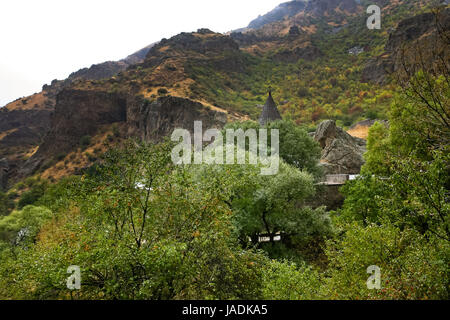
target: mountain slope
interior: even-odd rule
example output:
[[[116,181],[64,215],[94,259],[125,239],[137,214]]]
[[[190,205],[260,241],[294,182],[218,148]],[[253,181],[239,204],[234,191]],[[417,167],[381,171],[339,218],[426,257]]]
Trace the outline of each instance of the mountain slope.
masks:
[[[264,15],[259,17],[251,22],[250,23],[247,28],[250,29],[257,29],[263,27],[264,25],[279,21],[280,21],[286,18],[290,18],[305,9],[306,5],[306,1],[293,1],[289,2],[283,3],[268,13]]]
[[[44,85],[41,92],[30,96],[18,99],[8,104],[4,107],[0,109],[0,158],[3,158],[4,163],[8,164],[8,171],[10,176],[16,176],[20,167],[32,156],[43,142],[46,135],[51,127],[51,116],[54,112],[55,108],[57,95],[65,88],[69,87],[75,82],[87,80],[98,80],[112,77],[118,73],[124,71],[134,64],[141,63],[154,43],[140,50],[119,61],[110,61],[99,64],[95,64],[90,67],[79,70],[69,75],[68,79],[62,80],[55,80],[49,85]]]
[[[83,155],[79,140],[86,136],[101,140],[111,133],[113,126],[119,127],[120,137],[135,136],[148,140],[158,139],[170,133],[173,128],[180,126],[192,129],[193,119],[201,119],[211,126],[221,126],[227,121],[259,117],[261,110],[258,106],[264,103],[270,86],[283,117],[314,128],[317,123],[328,118],[337,120],[338,126],[348,126],[365,119],[384,118],[392,99],[394,86],[388,82],[381,84],[361,82],[366,76],[368,61],[383,55],[386,45],[396,38],[399,45],[422,35],[414,32],[412,38],[402,38],[402,20],[429,10],[432,1],[414,0],[408,2],[379,0],[375,1],[358,1],[312,0],[306,3],[296,1],[281,5],[274,11],[250,23],[251,28],[225,35],[202,29],[192,33],[184,33],[150,46],[118,62],[108,62],[75,72],[65,81],[55,81],[40,93],[8,105],[0,115],[0,158],[6,157],[15,169],[11,171],[12,181],[56,167],[71,167],[71,173],[90,165],[84,154],[82,164],[73,164],[80,159],[71,159],[72,154]],[[367,30],[365,6],[374,2],[380,5],[384,14],[382,30]],[[37,123],[27,119],[27,113],[33,113]]]

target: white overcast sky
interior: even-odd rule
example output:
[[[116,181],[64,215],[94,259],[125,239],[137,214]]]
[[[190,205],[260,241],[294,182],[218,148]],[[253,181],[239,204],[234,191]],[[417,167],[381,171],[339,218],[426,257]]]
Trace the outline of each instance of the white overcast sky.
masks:
[[[72,72],[84,67],[110,60],[119,60],[149,44],[182,32],[189,32],[205,27],[217,32],[225,32],[245,26],[260,14],[264,14],[286,0],[103,0],[0,0],[0,107],[18,98],[40,91],[43,84],[49,83],[54,79],[64,79]]]

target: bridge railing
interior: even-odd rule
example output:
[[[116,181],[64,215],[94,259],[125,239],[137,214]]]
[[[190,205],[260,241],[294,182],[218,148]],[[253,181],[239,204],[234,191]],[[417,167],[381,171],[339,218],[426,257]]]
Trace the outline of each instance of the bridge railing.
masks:
[[[356,179],[359,175],[341,174],[329,174],[331,175],[326,175],[324,181],[319,183],[319,185],[344,185],[347,181]]]

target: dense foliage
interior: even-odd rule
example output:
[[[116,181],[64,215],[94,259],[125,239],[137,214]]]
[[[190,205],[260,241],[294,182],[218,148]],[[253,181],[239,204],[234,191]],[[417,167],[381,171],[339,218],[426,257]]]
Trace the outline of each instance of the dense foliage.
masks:
[[[278,120],[280,121],[271,122],[261,127],[257,122],[249,121],[238,123],[231,123],[226,125],[223,134],[226,138],[226,130],[229,129],[237,130],[241,129],[245,131],[249,129],[267,129],[269,133],[271,129],[275,129],[279,130],[279,155],[286,163],[300,170],[307,171],[317,178],[322,174],[318,163],[321,156],[321,149],[318,143],[309,136],[305,127],[298,126],[293,122],[289,120]],[[268,135],[268,147],[271,147],[270,134]],[[248,150],[248,141],[246,141],[246,150]]]
[[[346,200],[337,220],[342,224],[344,236],[331,243],[328,249],[334,265],[331,269],[331,284],[336,287],[336,295],[341,298],[348,298],[357,296],[361,298],[376,298],[366,291],[356,279],[364,277],[362,266],[372,262],[382,268],[384,274],[382,291],[378,293],[378,298],[409,299],[448,299],[450,285],[450,217],[449,194],[450,179],[449,170],[450,164],[448,138],[450,131],[447,123],[449,112],[449,83],[439,75],[425,74],[419,71],[408,84],[392,106],[389,129],[382,124],[377,124],[371,128],[368,144],[367,162],[363,169],[363,175],[343,188]],[[416,91],[416,81],[422,81],[421,89]],[[436,117],[436,113],[441,113],[443,117]]]
[[[275,90],[279,98],[291,99],[281,107],[293,120],[273,122],[263,128],[280,130],[280,162],[278,174],[270,176],[260,175],[261,164],[174,165],[171,159],[172,142],[151,143],[129,140],[109,150],[83,175],[65,178],[54,185],[35,177],[16,184],[8,193],[0,193],[0,299],[386,299],[450,299],[450,263],[450,89],[448,60],[442,59],[441,71],[406,69],[402,89],[394,92],[360,83],[357,76],[362,57],[344,58],[346,54],[339,51],[326,67],[318,62],[299,61],[295,64],[277,64],[268,57],[245,56],[252,72],[232,79],[230,74],[217,74],[213,67],[192,65],[188,70],[200,86],[194,89],[220,103],[226,101],[244,106],[263,101],[267,79],[279,84]],[[297,125],[298,119],[318,120],[322,117],[333,116],[348,124],[364,113],[368,118],[371,113],[389,115],[389,123],[377,122],[370,129],[364,166],[359,177],[340,189],[345,196],[344,206],[335,212],[309,206],[307,201],[314,197],[321,173],[319,168],[320,148],[308,134],[306,128]],[[72,290],[67,287],[67,267],[81,266],[81,290]],[[381,271],[379,288],[369,289],[367,269],[374,265]],[[325,39],[315,39],[323,49],[349,46],[352,42],[333,45],[338,35],[330,35]],[[230,123],[225,129],[261,129],[256,122]],[[362,33],[361,44],[380,49],[382,35],[370,39]],[[246,84],[255,92],[239,94],[231,87]],[[244,152],[247,159],[252,155],[246,144]],[[231,89],[222,91],[223,84]],[[304,108],[290,107],[291,103]],[[301,69],[301,77],[295,75]]]
[[[305,130],[288,121],[274,122],[268,127],[280,129],[280,165],[278,175],[266,176],[260,174],[260,165],[174,165],[171,160],[172,143],[147,144],[130,140],[103,155],[101,161],[80,177],[70,177],[52,185],[38,179],[30,179],[16,186],[13,192],[2,196],[10,204],[16,198],[16,209],[0,219],[0,298],[75,299],[448,299],[450,283],[449,184],[449,147],[445,140],[449,133],[445,123],[428,114],[424,116],[428,104],[414,98],[406,92],[398,94],[390,112],[390,124],[377,123],[370,130],[366,163],[359,178],[341,188],[346,197],[344,206],[330,217],[322,208],[312,208],[306,205],[308,199],[314,196],[319,148]],[[79,265],[82,273],[82,289],[73,291],[66,287],[67,267]],[[372,291],[366,284],[368,266],[378,266],[381,271],[381,289]],[[233,129],[260,128],[255,122],[229,125]],[[448,88],[440,77],[433,77],[444,93]],[[443,93],[441,104],[449,96]]]
[[[389,37],[389,32],[403,19],[425,11],[432,5],[432,1],[410,0],[407,5],[399,5],[389,9],[389,14],[383,14],[383,30],[369,30],[366,26],[366,16],[341,16],[339,12],[335,12],[326,19],[311,19],[308,26],[316,31],[302,41],[311,43],[318,51],[312,58],[282,59],[283,54],[292,50],[291,39],[287,36],[274,43],[261,53],[251,54],[244,51],[231,57],[226,52],[221,59],[225,60],[232,59],[243,62],[244,68],[237,70],[224,70],[215,66],[214,61],[198,63],[194,60],[187,63],[185,68],[189,77],[195,81],[190,89],[194,97],[202,97],[215,105],[247,113],[256,120],[261,111],[255,106],[264,104],[270,85],[274,97],[284,118],[293,120],[297,124],[315,124],[325,119],[336,119],[339,126],[349,126],[360,120],[386,118],[397,86],[387,79],[384,84],[365,83],[361,81],[364,72],[371,72],[364,69],[368,60],[384,53],[384,48]],[[333,19],[346,21],[345,25],[335,29],[331,28]],[[374,4],[369,1],[361,1],[364,7]],[[357,48],[358,53],[351,52],[351,48]]]
[[[228,166],[194,166],[174,167],[170,156],[173,145],[169,143],[150,145],[129,141],[123,147],[106,152],[100,165],[82,178],[70,178],[48,188],[43,196],[34,202],[48,207],[27,206],[0,220],[0,231],[3,237],[0,289],[0,296],[8,298],[69,298],[74,296],[65,283],[67,266],[79,265],[83,272],[83,287],[74,297],[82,299],[245,299],[264,298],[264,281],[269,281],[265,265],[274,264],[261,249],[270,250],[250,241],[262,233],[288,232],[292,242],[304,243],[327,235],[330,231],[329,221],[324,212],[297,205],[314,192],[313,177],[285,163],[281,164],[281,174],[274,176],[260,176],[257,167],[236,165]],[[21,231],[28,241],[17,236]],[[280,261],[278,268],[285,268]]]

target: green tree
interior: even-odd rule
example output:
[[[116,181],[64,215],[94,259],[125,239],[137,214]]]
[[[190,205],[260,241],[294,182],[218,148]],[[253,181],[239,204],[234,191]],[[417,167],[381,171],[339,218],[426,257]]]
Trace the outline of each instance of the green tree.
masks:
[[[448,268],[450,248],[448,242],[437,238],[427,239],[415,230],[410,228],[401,230],[388,221],[384,221],[381,225],[371,224],[364,226],[360,223],[352,223],[343,227],[346,231],[343,237],[329,242],[326,251],[330,263],[322,292],[327,299],[401,299],[448,299],[449,295],[448,286],[450,279],[450,273]],[[381,269],[381,290],[369,290],[366,284],[368,279],[367,268],[374,265]]]
[[[282,159],[287,163],[297,168],[308,172],[316,177],[318,177],[321,173],[318,163],[321,156],[321,149],[318,143],[313,138],[309,136],[306,129],[297,125],[293,122],[288,120],[282,120],[269,123],[263,127],[269,130],[274,129],[279,129],[279,152]],[[241,130],[253,129],[257,130],[261,128],[259,124],[251,121],[240,123],[232,123],[225,126],[225,129],[243,129]],[[270,132],[267,137],[270,139]],[[247,151],[248,149],[248,142],[247,144]]]
[[[390,143],[389,135],[389,131],[384,124],[377,122],[369,129],[369,134],[367,142],[367,148],[368,152],[364,156],[366,162],[362,169],[363,173],[375,174],[381,176],[387,176],[391,173],[390,163],[392,155],[392,147]]]
[[[44,180],[40,180],[34,181],[33,179],[33,181],[30,185],[29,190],[25,191],[21,196],[19,200],[17,205],[18,209],[21,209],[28,205],[33,205],[38,199],[44,195],[45,191],[48,186],[48,182]]]
[[[5,216],[9,214],[12,208],[14,208],[14,203],[6,193],[0,192],[0,217],[3,216]]]
[[[347,182],[340,190],[345,197],[343,208],[339,212],[339,218],[348,221],[374,222],[379,222],[381,217],[383,216],[383,207],[384,199],[388,199],[390,196],[392,191],[388,183],[379,177],[372,175],[362,175],[355,180]]]
[[[73,201],[69,208],[62,211],[56,217],[41,228],[36,244],[25,249],[17,249],[14,255],[3,252],[0,268],[0,297],[48,299],[62,298],[97,299],[252,299],[261,298],[262,267],[266,258],[258,253],[240,248],[236,238],[232,236],[231,212],[214,189],[207,190],[195,188],[192,177],[183,167],[174,168],[170,158],[172,144],[147,145],[128,141],[122,149],[107,152],[100,167],[95,175],[82,177],[82,183],[76,185],[77,195],[70,193]],[[73,296],[65,286],[66,270],[69,265],[80,265],[82,272],[82,289]],[[61,202],[64,209],[66,202]]]
[[[52,217],[52,212],[48,209],[44,207],[27,206],[20,210],[15,210],[10,215],[0,218],[0,240],[8,242],[13,242],[16,244],[22,244],[34,241],[34,238],[39,231],[41,226]]]
[[[297,169],[281,160],[279,171],[275,176],[264,176],[260,174],[260,165],[232,165],[190,166],[198,185],[195,188],[207,190],[216,190],[233,213],[234,230],[242,245],[248,246],[251,238],[251,246],[258,245],[258,238],[263,235],[269,238],[269,244],[260,246],[271,254],[284,256],[290,252],[284,252],[287,246],[291,248],[302,247],[315,240],[324,238],[331,234],[331,226],[329,217],[322,208],[312,209],[305,205],[305,200],[312,196],[315,190],[313,177],[308,173]],[[277,235],[281,235],[282,239],[281,247],[274,242]]]
[[[264,299],[271,300],[311,300],[318,299],[321,294],[322,281],[319,272],[310,267],[305,264],[297,265],[294,263],[287,261],[270,260],[269,264],[264,268],[263,277],[263,291]]]

